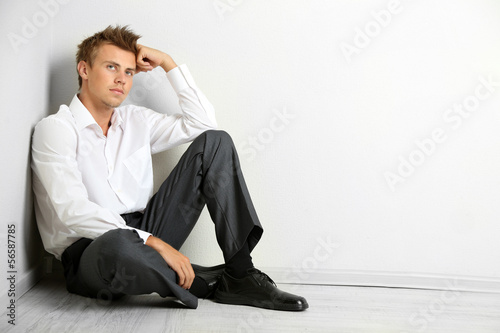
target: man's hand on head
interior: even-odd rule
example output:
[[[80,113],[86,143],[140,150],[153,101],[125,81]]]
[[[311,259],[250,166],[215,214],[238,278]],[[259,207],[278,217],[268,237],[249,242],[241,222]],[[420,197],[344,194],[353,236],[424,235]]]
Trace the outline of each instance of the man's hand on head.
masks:
[[[145,72],[150,71],[159,66],[163,68],[167,72],[178,66],[169,55],[163,52],[156,49],[150,48],[143,45],[137,44],[138,52],[136,62],[138,72]]]

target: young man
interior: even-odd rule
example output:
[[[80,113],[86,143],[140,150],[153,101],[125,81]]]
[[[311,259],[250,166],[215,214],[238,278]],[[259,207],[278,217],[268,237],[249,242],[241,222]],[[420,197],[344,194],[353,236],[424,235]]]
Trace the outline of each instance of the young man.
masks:
[[[254,209],[239,166],[238,157],[230,136],[222,131],[217,131],[213,107],[197,87],[185,65],[177,66],[170,56],[160,51],[136,43],[139,37],[126,27],[110,27],[82,41],[78,48],[77,61],[80,89],[69,106],[62,105],[57,113],[42,120],[35,128],[32,146],[32,162],[36,217],[45,248],[63,263],[68,291],[84,296],[109,300],[125,295],[146,294],[156,292],[162,296],[175,296],[189,307],[197,308],[198,297],[213,297],[220,303],[248,305],[271,309],[299,311],[309,307],[304,298],[281,291],[267,275],[254,268],[250,254],[262,235],[263,230]],[[159,66],[164,70],[179,99],[182,113],[170,116],[137,106],[120,106],[131,90],[134,74],[151,70]],[[215,226],[216,238],[225,258],[225,265],[208,268],[191,264],[188,258],[178,251],[194,226],[206,203]],[[189,141],[193,141],[174,169],[153,197],[152,155]]]

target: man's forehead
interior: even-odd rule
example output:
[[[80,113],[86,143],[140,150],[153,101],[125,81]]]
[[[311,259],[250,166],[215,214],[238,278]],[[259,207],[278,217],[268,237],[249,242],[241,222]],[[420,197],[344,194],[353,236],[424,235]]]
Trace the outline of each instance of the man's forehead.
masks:
[[[107,62],[105,61],[113,62],[120,65],[124,67],[135,68],[136,66],[136,58],[134,53],[130,51],[124,50],[114,45],[110,44],[104,44],[99,48],[96,59],[101,62]]]

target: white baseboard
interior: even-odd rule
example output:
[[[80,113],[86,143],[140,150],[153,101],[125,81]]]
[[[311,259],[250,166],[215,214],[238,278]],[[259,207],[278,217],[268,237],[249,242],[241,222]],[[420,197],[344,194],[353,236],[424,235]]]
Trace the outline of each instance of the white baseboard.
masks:
[[[32,268],[23,274],[19,279],[16,287],[20,297],[28,291],[43,277],[44,273],[44,266],[41,262],[38,265]]]
[[[17,273],[15,277],[16,277],[15,284],[15,299],[18,299],[28,291],[43,277],[44,273],[44,264],[40,263],[33,267],[22,273]],[[5,290],[0,297],[1,300],[7,299],[9,291]],[[9,289],[9,286],[6,287]],[[5,302],[1,303],[4,304]]]
[[[275,268],[270,267],[261,269],[274,279],[276,283],[348,286],[384,287],[395,288],[430,289],[496,293],[500,293],[500,278],[489,277],[454,275],[440,275],[427,273],[391,272],[360,270],[313,270],[309,272],[284,268]]]

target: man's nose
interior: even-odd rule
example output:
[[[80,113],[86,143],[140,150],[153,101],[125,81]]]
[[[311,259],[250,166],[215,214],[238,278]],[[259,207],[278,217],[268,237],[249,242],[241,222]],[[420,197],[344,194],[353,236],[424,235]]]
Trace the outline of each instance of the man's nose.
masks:
[[[115,79],[115,82],[125,84],[126,82],[126,74],[123,72],[118,72]]]

